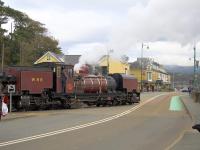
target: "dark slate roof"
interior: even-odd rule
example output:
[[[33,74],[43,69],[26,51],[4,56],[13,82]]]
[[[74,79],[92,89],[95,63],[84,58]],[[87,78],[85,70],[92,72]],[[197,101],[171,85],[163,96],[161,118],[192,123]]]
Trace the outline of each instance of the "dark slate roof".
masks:
[[[74,65],[78,63],[79,61],[79,57],[80,59],[81,55],[65,55],[65,56],[64,60],[65,64],[70,65]]]

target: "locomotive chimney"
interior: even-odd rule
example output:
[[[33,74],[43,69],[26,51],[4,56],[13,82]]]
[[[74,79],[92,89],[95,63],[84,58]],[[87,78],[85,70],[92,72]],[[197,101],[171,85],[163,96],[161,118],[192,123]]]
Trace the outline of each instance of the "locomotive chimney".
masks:
[[[76,73],[80,75],[81,76],[85,76],[89,74],[89,67],[87,65],[84,65],[80,66],[77,70],[76,68]]]

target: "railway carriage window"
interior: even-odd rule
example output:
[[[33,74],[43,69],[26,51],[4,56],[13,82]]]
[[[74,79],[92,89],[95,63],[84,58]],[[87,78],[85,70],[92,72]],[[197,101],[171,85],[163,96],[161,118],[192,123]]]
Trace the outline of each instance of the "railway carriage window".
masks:
[[[63,69],[62,71],[62,75],[66,78],[68,78],[69,77],[67,71],[67,69]]]
[[[59,65],[57,68],[57,77],[61,77],[61,67]]]
[[[68,69],[68,75],[71,79],[73,76],[73,69]]]

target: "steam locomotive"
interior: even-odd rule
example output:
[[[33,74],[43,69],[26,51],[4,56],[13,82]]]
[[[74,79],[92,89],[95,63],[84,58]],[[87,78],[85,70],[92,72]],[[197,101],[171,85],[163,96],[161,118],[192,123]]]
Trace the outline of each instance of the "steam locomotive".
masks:
[[[13,93],[13,97],[12,106],[17,110],[23,109],[27,110],[34,109],[47,109],[53,106],[60,106],[64,108],[70,108],[73,104],[78,103],[100,106],[113,105],[132,104],[140,101],[140,94],[137,90],[137,80],[134,76],[123,74],[116,73],[105,76],[99,75],[95,75],[89,74],[88,70],[84,68],[80,69],[78,73],[74,73],[73,66],[60,63],[43,63],[36,66],[28,67],[9,67],[5,69],[5,72],[0,75],[0,92],[5,94],[9,96],[8,89],[8,85],[15,85],[15,92]]]

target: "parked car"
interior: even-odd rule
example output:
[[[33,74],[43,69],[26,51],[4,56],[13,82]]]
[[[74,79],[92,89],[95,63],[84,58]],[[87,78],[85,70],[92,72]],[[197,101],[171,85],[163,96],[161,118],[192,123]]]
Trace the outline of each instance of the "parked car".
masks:
[[[183,87],[185,88],[180,89],[181,92],[189,92],[187,87]]]

